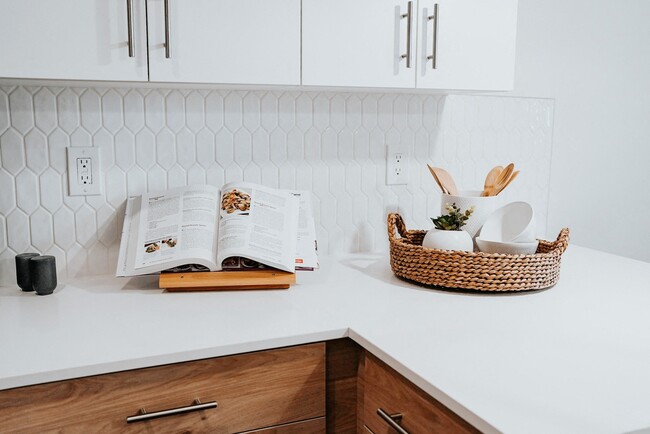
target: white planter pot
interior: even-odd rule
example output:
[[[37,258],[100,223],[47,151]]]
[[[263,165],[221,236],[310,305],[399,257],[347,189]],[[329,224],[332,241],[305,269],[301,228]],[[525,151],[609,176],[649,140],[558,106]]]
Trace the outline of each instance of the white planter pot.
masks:
[[[496,210],[500,201],[500,196],[480,197],[481,191],[461,191],[458,196],[442,194],[441,201],[441,215],[448,214],[448,212],[445,208],[445,204],[451,204],[455,203],[464,213],[469,207],[474,206],[474,211],[464,227],[463,230],[469,233],[472,238],[476,238],[475,237],[488,217]]]
[[[473,240],[469,233],[463,230],[457,231],[452,230],[450,231],[441,230],[434,228],[428,231],[422,243],[423,247],[444,250],[454,250],[472,252],[473,250]]]

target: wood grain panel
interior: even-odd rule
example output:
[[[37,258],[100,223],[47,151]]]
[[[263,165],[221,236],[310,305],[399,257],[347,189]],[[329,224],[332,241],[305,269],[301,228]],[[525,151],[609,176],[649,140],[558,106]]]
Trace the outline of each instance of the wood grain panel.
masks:
[[[327,433],[352,434],[356,433],[357,413],[357,385],[359,356],[362,348],[350,339],[337,339],[326,343],[327,363]]]
[[[203,272],[199,273],[194,272],[184,273],[161,273],[159,277],[159,287],[166,289],[170,292],[189,291],[246,290],[271,289],[288,289],[291,285],[296,283],[296,274],[270,269],[261,269],[250,271],[241,270],[235,271]]]
[[[0,392],[0,432],[78,433],[99,432],[152,433],[171,432],[198,433],[232,433],[325,416],[325,344],[319,343],[308,345],[197,361],[12,389]],[[126,416],[135,415],[142,406],[149,412],[190,405],[196,397],[203,402],[214,400],[218,402],[218,408],[129,424],[125,420]]]
[[[326,434],[326,420],[325,416],[320,418],[305,421],[281,425],[257,430],[249,431],[240,434]]]
[[[366,425],[374,434],[395,434],[395,430],[389,427],[386,422],[377,415],[377,409],[381,408],[390,414],[402,413],[403,417],[400,425],[411,434],[427,434],[442,433],[446,434],[475,433],[479,432],[465,421],[442,404],[427,394],[367,351],[364,356],[363,389],[363,399],[359,407],[359,414],[363,416],[360,426]]]

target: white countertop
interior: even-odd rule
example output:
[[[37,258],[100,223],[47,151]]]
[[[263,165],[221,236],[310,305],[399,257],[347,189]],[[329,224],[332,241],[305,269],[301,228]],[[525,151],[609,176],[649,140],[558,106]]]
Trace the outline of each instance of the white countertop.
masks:
[[[298,284],[288,290],[192,293],[166,293],[156,288],[157,278],[147,277],[128,279],[98,277],[61,283],[54,295],[43,297],[21,292],[16,286],[0,287],[0,389],[169,363],[345,337],[352,338],[484,432],[529,433],[625,433],[650,428],[650,264],[573,246],[563,255],[561,282],[547,290],[522,294],[471,294],[425,289],[397,279],[391,273],[386,255],[354,255],[344,258],[326,258],[320,271],[298,274]]]

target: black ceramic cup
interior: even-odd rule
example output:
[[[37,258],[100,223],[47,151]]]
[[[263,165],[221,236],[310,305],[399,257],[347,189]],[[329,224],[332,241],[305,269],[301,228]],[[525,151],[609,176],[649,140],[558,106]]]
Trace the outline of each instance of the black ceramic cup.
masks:
[[[55,257],[53,256],[44,255],[31,258],[29,262],[30,275],[33,289],[35,290],[38,295],[47,295],[52,294],[57,285],[56,264]]]
[[[32,258],[40,256],[38,253],[23,253],[15,256],[16,273],[17,281],[18,286],[20,287],[22,291],[33,291],[29,265]]]

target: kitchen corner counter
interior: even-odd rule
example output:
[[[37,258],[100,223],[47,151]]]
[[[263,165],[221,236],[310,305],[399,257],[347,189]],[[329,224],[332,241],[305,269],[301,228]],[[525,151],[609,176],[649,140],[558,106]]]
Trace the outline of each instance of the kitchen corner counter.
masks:
[[[157,278],[148,277],[121,279],[106,276],[62,282],[54,295],[42,297],[20,291],[16,286],[0,287],[0,389],[177,362],[332,339],[349,336],[482,431],[514,433],[625,433],[650,428],[650,308],[649,264],[570,245],[563,258],[561,281],[554,288],[530,293],[482,294],[431,290],[407,283],[392,276],[386,255],[353,255],[342,258],[324,258],[322,270],[298,274],[298,284],[288,290],[191,293],[166,293],[156,288]]]

